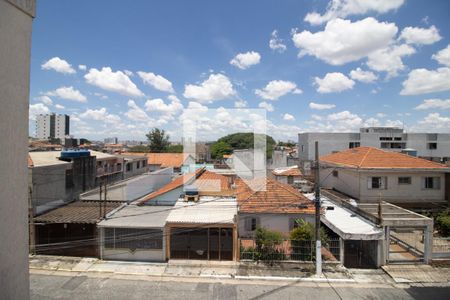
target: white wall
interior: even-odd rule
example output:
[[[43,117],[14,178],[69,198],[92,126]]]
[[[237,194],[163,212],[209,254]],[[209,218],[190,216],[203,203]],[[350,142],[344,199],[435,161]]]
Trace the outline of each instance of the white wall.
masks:
[[[28,245],[28,180],[27,176],[29,81],[32,20],[35,2],[31,0],[13,1],[0,0],[0,100],[1,104],[0,115],[0,211],[0,293],[2,299],[29,299]]]
[[[250,231],[246,230],[245,225],[245,219],[255,217],[259,218],[259,222],[258,226],[283,233],[287,238],[290,231],[290,219],[304,219],[305,221],[313,223],[314,221],[314,215],[298,214],[257,214],[239,213],[238,218],[238,232],[240,238],[245,237],[252,238],[254,231]]]

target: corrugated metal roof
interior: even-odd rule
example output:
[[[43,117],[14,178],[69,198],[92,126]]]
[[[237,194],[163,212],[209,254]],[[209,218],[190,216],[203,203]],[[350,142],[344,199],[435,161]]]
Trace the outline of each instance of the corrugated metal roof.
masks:
[[[102,215],[105,203],[98,201],[77,201],[43,214],[34,218],[34,223],[83,223],[94,224],[98,222],[103,218],[100,215],[100,203],[102,206]],[[106,202],[106,215],[121,205],[121,203],[115,202]]]
[[[170,212],[173,208],[173,206],[139,206],[133,204],[125,206],[109,216],[98,224],[99,227],[131,228],[161,228],[165,226],[166,220]]]
[[[201,196],[198,202],[185,202],[184,199],[179,199],[167,218],[167,223],[183,223],[206,224],[220,223],[223,224],[234,224],[237,211],[237,203],[235,198],[229,197],[223,197]]]

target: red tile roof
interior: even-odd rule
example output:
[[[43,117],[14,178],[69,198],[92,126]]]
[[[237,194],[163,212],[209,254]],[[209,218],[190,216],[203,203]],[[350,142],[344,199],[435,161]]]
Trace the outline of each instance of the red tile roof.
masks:
[[[448,169],[448,166],[438,163],[404,154],[395,152],[386,151],[372,147],[358,147],[320,157],[321,162],[350,167],[355,168],[380,169]]]
[[[32,159],[28,153],[28,167],[33,167],[34,165],[34,163]]]
[[[144,156],[148,157],[148,164],[155,165],[161,165],[162,168],[169,167],[180,168],[188,157],[189,155],[190,154],[180,153],[146,153],[128,152],[124,152],[123,155],[129,155]]]
[[[287,184],[281,183],[275,180],[265,179],[265,185],[266,183],[265,189],[262,188],[264,181],[264,179],[260,180],[253,180],[247,185],[243,180],[237,180],[237,199],[239,210],[239,212],[248,213],[275,213],[298,214],[314,214],[315,211],[314,204],[301,193]]]
[[[197,187],[200,193],[204,195],[208,194],[211,195],[219,195],[217,194],[225,195],[229,195],[234,192],[229,182],[229,178],[223,175],[219,174],[209,171],[205,170],[192,184]]]

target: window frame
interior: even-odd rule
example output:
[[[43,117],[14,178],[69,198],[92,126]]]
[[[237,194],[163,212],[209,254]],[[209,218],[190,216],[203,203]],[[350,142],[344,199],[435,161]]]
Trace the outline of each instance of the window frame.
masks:
[[[412,184],[412,180],[411,176],[399,176],[398,179],[398,185],[410,185]],[[401,182],[401,179],[407,179],[408,182]]]

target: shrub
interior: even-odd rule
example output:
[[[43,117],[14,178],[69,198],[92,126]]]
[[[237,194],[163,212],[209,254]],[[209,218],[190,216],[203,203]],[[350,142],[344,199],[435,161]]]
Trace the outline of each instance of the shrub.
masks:
[[[283,259],[284,255],[279,251],[278,252],[277,248],[283,241],[283,237],[281,233],[274,231],[269,230],[265,228],[257,228],[255,232],[255,237],[256,249],[258,260],[265,260],[270,261]]]
[[[315,246],[314,235],[315,237],[315,230],[314,225],[310,223],[303,220],[295,220],[299,225],[298,227],[293,229],[290,233],[291,245],[292,249],[291,259],[296,260],[300,260],[309,261],[315,259],[315,250],[313,250]],[[328,244],[328,237],[323,227],[320,227],[320,234],[322,245],[325,246]]]
[[[447,213],[443,214],[440,214],[436,219],[436,224],[437,228],[441,234],[442,235],[446,237],[450,237],[450,215]]]

